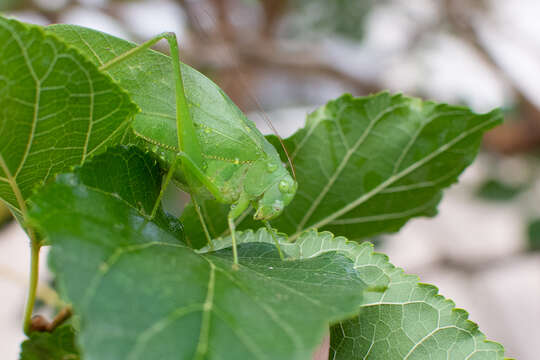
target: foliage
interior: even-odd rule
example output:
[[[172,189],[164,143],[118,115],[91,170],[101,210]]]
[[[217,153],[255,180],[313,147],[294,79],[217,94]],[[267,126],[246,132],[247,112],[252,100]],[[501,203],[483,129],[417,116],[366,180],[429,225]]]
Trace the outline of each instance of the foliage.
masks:
[[[44,332],[35,332],[31,334],[30,338],[24,341],[21,345],[21,360],[56,360],[60,359],[65,360],[79,360],[80,358],[79,352],[75,343],[75,332],[70,324],[65,324],[55,329],[52,333]]]
[[[307,359],[325,332],[325,325],[355,313],[366,285],[354,271],[352,261],[337,253],[295,261],[281,261],[273,245],[253,243],[240,249],[242,270],[233,271],[229,251],[199,255],[165,230],[159,228],[119,194],[95,188],[85,182],[80,174],[85,172],[86,164],[78,172],[61,176],[36,197],[32,216],[46,232],[53,246],[50,263],[57,276],[62,295],[71,302],[82,318],[80,341],[85,354],[91,358],[114,359],[125,357],[132,359],[220,358],[224,359],[253,358],[269,359],[276,358]],[[118,188],[133,186],[133,179],[128,176],[110,178],[106,167],[93,167],[102,182]],[[125,148],[114,156],[133,157],[133,153],[138,153],[136,168],[148,168],[152,160],[135,149]],[[160,173],[155,171],[135,179],[160,178]],[[95,159],[100,162],[107,161],[109,153]],[[123,174],[134,173],[133,168],[126,167]],[[110,329],[118,329],[113,336]]]
[[[501,113],[496,111],[483,115],[478,115],[465,108],[421,101],[417,99],[383,93],[363,98],[356,98],[346,95],[325,105],[308,116],[306,126],[284,141],[295,166],[297,179],[300,185],[297,196],[285,210],[283,215],[272,222],[273,226],[295,238],[303,231],[311,227],[322,228],[358,241],[375,234],[397,231],[409,219],[416,216],[434,216],[444,188],[455,182],[460,173],[472,162],[484,131],[501,121]],[[202,207],[213,236],[220,236],[226,229],[226,207],[208,200]],[[188,237],[200,237],[200,224],[191,207],[182,216]],[[247,215],[239,228],[252,228],[257,225]],[[279,146],[274,136],[271,142]]]
[[[297,169],[299,193],[283,214],[271,224],[281,232],[276,236],[286,258],[279,258],[272,235],[245,217],[238,235],[240,262],[239,270],[232,268],[231,239],[226,237],[223,207],[209,200],[202,207],[215,240],[213,248],[195,249],[205,242],[191,208],[186,210],[180,223],[160,209],[155,217],[149,216],[160,194],[163,165],[148,148],[141,147],[128,126],[139,107],[133,126],[137,131],[137,120],[148,116],[157,126],[152,136],[162,142],[173,141],[176,136],[159,131],[160,121],[171,121],[175,114],[170,58],[149,50],[104,74],[97,67],[135,45],[95,31],[67,25],[42,29],[0,18],[1,73],[0,154],[3,161],[0,196],[24,224],[51,243],[50,262],[62,299],[71,304],[79,322],[76,335],[82,356],[91,359],[249,359],[309,359],[330,325],[332,354],[334,359],[399,359],[403,358],[502,359],[503,346],[488,341],[462,310],[453,309],[455,304],[439,295],[435,287],[418,283],[418,279],[391,265],[385,255],[374,253],[366,239],[375,234],[396,231],[414,216],[433,216],[442,193],[475,158],[483,132],[501,122],[501,113],[475,114],[468,109],[383,93],[359,99],[346,94],[309,115],[305,126],[285,141]],[[243,115],[213,83],[184,64],[186,90],[194,117],[230,118]],[[53,354],[64,326],[52,334],[33,334],[29,343],[45,344],[43,354]],[[30,199],[30,211],[26,214],[27,198],[37,188],[37,194]],[[121,142],[132,146],[113,146]]]
[[[514,185],[508,184],[496,179],[489,179],[482,184],[481,184],[477,191],[477,195],[481,198],[486,200],[495,201],[508,201],[514,199],[518,195],[524,190],[525,186],[521,185]]]
[[[311,32],[336,34],[354,40],[361,40],[364,34],[364,23],[369,12],[376,1],[370,0],[365,0],[361,1],[353,0],[336,0],[332,1],[316,0],[292,0],[290,6],[292,11],[289,15],[292,21],[289,26],[290,30],[303,36],[306,28],[311,30]]]
[[[0,204],[0,227],[6,223],[7,222],[8,222],[11,217],[11,214],[9,210],[6,205],[4,205],[1,201]]]
[[[69,170],[71,166],[81,164],[87,158],[102,151],[109,145],[118,142],[128,127],[130,119],[138,109],[125,92],[107,76],[103,74],[82,55],[63,42],[45,33],[37,26],[24,25],[16,21],[0,18],[0,47],[2,51],[0,61],[0,154],[0,196],[20,220],[25,215],[26,201],[36,186],[47,181],[57,173]]]
[[[528,238],[528,246],[529,250],[535,251],[539,251],[540,249],[540,219],[536,219],[529,221],[527,228]]]

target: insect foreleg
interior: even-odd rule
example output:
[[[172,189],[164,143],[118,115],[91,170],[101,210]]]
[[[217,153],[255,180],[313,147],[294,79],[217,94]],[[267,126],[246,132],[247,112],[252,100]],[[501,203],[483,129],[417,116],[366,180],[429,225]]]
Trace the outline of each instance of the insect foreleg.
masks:
[[[228,223],[231,234],[232,243],[233,249],[233,269],[238,269],[238,258],[234,220],[239,216],[249,207],[250,201],[245,195],[241,195],[241,196],[238,202],[232,205],[230,211],[228,215]]]
[[[281,248],[276,235],[273,228],[270,225],[268,221],[263,221],[263,223],[267,229],[267,230],[271,235],[274,241],[279,254],[281,260],[284,260],[284,256],[282,252]]]

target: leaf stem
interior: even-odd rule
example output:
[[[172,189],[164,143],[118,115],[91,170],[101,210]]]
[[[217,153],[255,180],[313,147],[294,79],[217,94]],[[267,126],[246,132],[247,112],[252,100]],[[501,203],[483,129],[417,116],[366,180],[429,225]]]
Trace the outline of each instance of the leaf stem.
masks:
[[[41,246],[40,242],[33,236],[31,236],[31,253],[30,272],[30,276],[28,296],[25,309],[24,316],[24,323],[23,327],[25,335],[29,336],[30,332],[31,320],[36,297],[37,287],[39,275],[39,254]]]

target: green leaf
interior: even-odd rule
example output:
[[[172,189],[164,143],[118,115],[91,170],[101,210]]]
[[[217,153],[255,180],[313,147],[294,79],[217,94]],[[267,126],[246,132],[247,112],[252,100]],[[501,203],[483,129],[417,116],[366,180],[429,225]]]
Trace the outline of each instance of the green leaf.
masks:
[[[331,1],[319,0],[293,0],[289,2],[291,8],[287,17],[288,21],[285,23],[287,32],[313,38],[314,34],[320,38],[321,34],[340,35],[354,41],[359,41],[364,37],[365,20],[376,2],[372,0],[356,1],[358,0],[335,0]]]
[[[455,182],[462,171],[472,162],[478,151],[483,133],[502,121],[501,113],[497,110],[483,115],[472,113],[470,109],[385,93],[359,98],[345,95],[331,102],[309,115],[305,127],[286,140],[285,145],[294,163],[299,187],[296,197],[279,218],[272,221],[272,226],[296,238],[305,230],[313,227],[330,231],[356,241],[378,234],[397,231],[413,216],[434,216],[444,188]],[[202,206],[207,209],[206,218],[214,237],[227,231],[222,222],[224,208],[208,202]],[[188,234],[196,234],[200,225],[192,215],[193,209],[189,207],[183,219]],[[246,216],[239,227],[246,229],[254,226],[250,216]],[[271,142],[279,148],[276,138],[271,136]]]
[[[232,257],[228,249],[213,253],[199,254],[178,242],[173,234],[142,216],[140,211],[111,191],[108,183],[114,183],[115,188],[129,187],[130,180],[145,177],[139,165],[127,167],[123,176],[110,175],[112,166],[107,165],[112,152],[112,163],[117,163],[117,157],[131,158],[133,149],[119,148],[94,158],[75,173],[61,175],[32,199],[31,221],[46,234],[51,244],[50,265],[57,277],[58,286],[64,299],[72,304],[81,321],[80,344],[83,355],[88,358],[104,360],[109,359],[303,359],[308,360],[322,338],[329,324],[356,315],[366,285],[354,270],[352,260],[339,253],[332,252],[299,260],[281,261],[273,244],[265,243],[245,244],[240,247],[240,270],[232,270]],[[102,185],[96,189],[97,182],[86,185],[85,169],[91,169]],[[140,192],[133,196],[144,204],[144,194]],[[252,232],[241,236],[256,238]]]
[[[476,192],[477,196],[483,199],[493,201],[509,201],[513,199],[525,190],[526,186],[522,185],[513,185],[505,183],[497,179],[487,179],[484,183],[480,185]]]
[[[529,221],[527,225],[528,243],[528,249],[532,251],[539,251],[540,249],[540,219],[534,219]]]
[[[362,252],[362,244],[354,249],[351,258],[357,254],[355,267],[363,267],[369,264],[370,272],[389,280],[386,290],[380,293],[374,292],[366,293],[361,306],[360,316],[331,327],[331,355],[334,360],[375,359],[402,360],[400,359],[504,359],[504,349],[502,345],[487,340],[476,324],[468,320],[468,313],[464,310],[455,308],[455,303],[438,294],[438,290],[435,286],[418,283],[418,277],[404,274],[403,270],[392,266],[384,254]],[[336,243],[326,247],[327,251],[344,247],[347,243],[342,239],[340,244]],[[372,286],[376,284],[364,276],[363,280]]]
[[[28,25],[0,17],[0,197],[21,221],[24,216],[27,199],[38,185],[46,182],[57,173],[67,171],[71,166],[81,164],[89,157],[102,151],[109,145],[119,142],[137,109],[136,105],[130,101],[128,95],[77,51],[69,47],[52,35],[44,33],[40,27]]]
[[[46,332],[32,332],[29,339],[25,340],[21,345],[21,351],[20,360],[80,360],[79,352],[76,345],[75,338],[75,332],[70,324],[65,324],[55,329],[52,333]]]
[[[453,360],[468,359],[503,359],[504,349],[500,344],[486,340],[485,335],[480,332],[477,325],[467,319],[468,315],[464,310],[456,309],[454,303],[439,295],[436,286],[418,283],[418,276],[404,274],[403,270],[390,264],[386,255],[373,252],[373,246],[367,242],[358,244],[341,237],[335,237],[329,232],[318,233],[313,229],[302,234],[295,243],[290,243],[281,238],[283,251],[292,258],[301,259],[337,252],[353,260],[356,273],[372,290],[365,292],[359,305],[361,309],[359,316],[331,327],[331,358],[336,360],[371,359],[383,359],[388,360],[441,358]],[[239,235],[238,243],[254,242],[273,243],[273,239],[262,229],[254,235],[249,231]],[[215,250],[230,247],[230,238],[216,239],[214,246]]]

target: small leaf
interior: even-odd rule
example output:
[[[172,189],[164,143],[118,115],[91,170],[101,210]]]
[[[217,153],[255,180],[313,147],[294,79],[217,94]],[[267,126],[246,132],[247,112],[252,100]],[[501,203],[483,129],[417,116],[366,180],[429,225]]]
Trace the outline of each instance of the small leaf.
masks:
[[[527,226],[528,242],[528,249],[532,251],[539,251],[540,249],[540,219],[532,219],[534,220],[530,220]]]
[[[348,94],[330,102],[308,116],[306,126],[284,141],[294,163],[299,187],[296,197],[279,218],[272,221],[272,226],[296,239],[305,229],[314,228],[324,229],[356,241],[378,234],[398,231],[411,217],[424,216],[434,216],[444,188],[457,181],[458,176],[472,161],[477,154],[483,133],[500,122],[502,118],[499,111],[478,115],[466,108],[435,103],[388,93],[379,94],[356,99]],[[214,237],[227,230],[221,221],[224,208],[206,203],[204,207],[214,211],[207,211],[206,219]],[[189,235],[199,231],[200,225],[192,215],[193,209],[189,207],[183,219]],[[251,216],[247,216],[238,228],[249,228],[254,226]],[[279,144],[275,137],[270,137],[271,142],[279,149]]]
[[[26,201],[36,186],[49,180],[57,173],[67,171],[71,166],[81,164],[87,158],[104,150],[107,146],[119,142],[137,109],[136,105],[130,101],[128,95],[80,54],[53,36],[44,33],[40,27],[28,25],[0,17],[0,197],[21,221],[24,216]]]
[[[79,352],[75,342],[75,332],[70,324],[65,324],[55,329],[52,333],[46,332],[32,332],[29,339],[25,340],[21,345],[21,351],[20,360],[80,360]]]
[[[263,243],[245,244],[239,247],[240,270],[232,270],[232,257],[229,249],[200,255],[178,242],[171,232],[151,222],[136,209],[110,190],[109,183],[114,182],[120,188],[121,180],[128,187],[131,180],[146,176],[139,165],[117,169],[125,175],[111,174],[110,157],[113,165],[122,152],[127,159],[132,156],[127,148],[119,148],[94,158],[75,173],[61,175],[32,199],[31,219],[47,236],[51,244],[50,264],[57,277],[58,285],[64,299],[70,302],[81,319],[80,342],[83,356],[102,360],[111,359],[301,359],[310,360],[329,324],[356,315],[366,285],[352,268],[353,260],[335,252],[300,260],[281,261],[273,244]],[[96,188],[98,181],[87,187],[86,169],[90,169],[104,189]],[[262,237],[266,233],[245,233],[242,238]],[[145,194],[140,192],[133,195],[144,203]]]
[[[513,185],[505,183],[497,179],[488,179],[477,189],[476,194],[481,198],[486,200],[497,201],[509,201],[513,199],[523,191],[527,187],[523,185]]]

